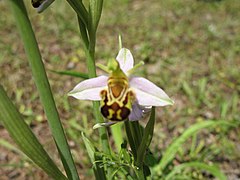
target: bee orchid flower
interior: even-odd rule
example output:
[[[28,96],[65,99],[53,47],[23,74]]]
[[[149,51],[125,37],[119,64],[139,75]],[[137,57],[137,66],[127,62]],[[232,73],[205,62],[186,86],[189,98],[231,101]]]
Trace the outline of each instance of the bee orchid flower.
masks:
[[[110,59],[107,66],[99,65],[98,66],[105,71],[109,73],[109,75],[103,75],[93,78],[85,80],[76,85],[76,86],[73,90],[69,92],[69,95],[81,100],[85,100],[100,101],[101,111],[102,114],[109,122],[97,124],[94,128],[105,126],[109,126],[118,122],[126,120],[134,121],[142,119],[146,113],[150,111],[152,106],[162,106],[171,105],[174,103],[164,91],[153,83],[146,79],[142,77],[132,76],[133,72],[141,65],[144,63],[142,62],[134,66],[134,60],[132,55],[130,51],[125,48],[121,48],[117,56],[115,61],[115,59]]]

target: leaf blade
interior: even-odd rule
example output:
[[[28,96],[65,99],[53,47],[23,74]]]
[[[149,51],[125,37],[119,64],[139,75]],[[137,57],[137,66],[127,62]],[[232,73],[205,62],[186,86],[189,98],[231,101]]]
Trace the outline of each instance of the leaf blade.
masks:
[[[79,72],[71,71],[64,71],[50,70],[51,72],[61,75],[65,75],[70,76],[77,77],[85,79],[88,79],[89,77],[87,74]]]
[[[60,121],[59,115],[57,111],[54,99],[52,94],[51,89],[45,69],[38,46],[27,12],[24,4],[23,0],[10,0],[9,3],[16,21],[16,24],[23,42],[24,48],[31,68],[33,77],[39,93],[42,104],[48,120],[49,125],[61,158],[64,167],[66,172],[69,179],[78,180],[79,178],[70,150],[68,145],[62,125]]]
[[[140,166],[144,163],[143,162],[145,155],[146,150],[149,146],[152,139],[153,135],[155,120],[155,109],[153,106],[152,110],[149,120],[144,130],[144,131],[141,143],[137,151],[137,163],[135,163],[139,166]]]
[[[219,168],[213,165],[209,165],[205,163],[194,161],[192,162],[190,162],[184,163],[174,167],[174,169],[164,178],[167,180],[171,180],[177,172],[181,171],[182,169],[189,168],[199,169],[204,170],[209,172],[213,175],[220,180],[225,180],[227,179],[225,175],[221,172]]]
[[[162,157],[159,164],[153,168],[153,171],[157,174],[161,174],[162,172],[170,161],[173,160],[173,159],[179,148],[187,139],[200,130],[205,128],[209,128],[214,127],[218,125],[223,125],[234,126],[234,124],[222,120],[220,121],[209,120],[207,121],[199,122],[191,126],[191,127],[184,131],[184,133],[176,139],[168,147]]]
[[[41,145],[36,137],[32,132],[28,126],[23,120],[21,115],[17,110],[8,97],[2,86],[0,84],[0,121],[3,122],[4,126],[8,131],[10,135],[19,147],[24,154],[25,154],[35,163],[47,173],[47,174],[55,179],[58,179],[65,180],[66,178],[57,167],[50,157],[48,155]]]

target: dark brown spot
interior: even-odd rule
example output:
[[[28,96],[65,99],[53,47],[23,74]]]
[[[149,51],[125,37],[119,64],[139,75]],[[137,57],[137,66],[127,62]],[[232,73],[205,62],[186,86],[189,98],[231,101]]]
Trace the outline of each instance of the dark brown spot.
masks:
[[[120,115],[122,119],[123,120],[127,119],[130,114],[130,110],[128,108],[124,107],[123,108],[122,106]]]
[[[109,115],[109,107],[107,105],[103,105],[105,106],[101,107],[101,112],[102,114],[106,119]]]
[[[109,119],[113,121],[118,121],[120,119],[117,119],[117,115],[115,111],[114,114],[113,113],[112,118]]]
[[[123,102],[123,103],[125,106],[128,102],[128,94],[127,94]]]
[[[105,105],[108,101],[107,92],[106,90],[102,90],[100,93],[100,95]]]

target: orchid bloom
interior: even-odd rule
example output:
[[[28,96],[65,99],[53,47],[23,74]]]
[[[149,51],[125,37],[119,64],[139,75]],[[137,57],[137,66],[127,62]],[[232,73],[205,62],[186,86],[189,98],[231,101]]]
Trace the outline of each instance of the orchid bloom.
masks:
[[[132,76],[132,74],[136,69],[140,65],[144,63],[142,62],[134,66],[134,62],[133,57],[130,51],[126,48],[122,48],[119,52],[116,59],[112,59],[108,61],[108,66],[99,65],[99,67],[109,73],[109,76],[103,75],[80,82],[69,94],[69,95],[81,100],[101,101],[101,112],[104,117],[111,122],[98,124],[93,127],[96,128],[111,125],[121,121],[127,120],[134,121],[142,119],[146,113],[150,111],[152,106],[162,106],[171,105],[174,103],[162,89],[158,87],[153,83],[146,79],[141,77]]]
[[[35,8],[37,8],[37,12],[40,13],[42,12],[54,2],[56,0],[32,0],[32,6]]]

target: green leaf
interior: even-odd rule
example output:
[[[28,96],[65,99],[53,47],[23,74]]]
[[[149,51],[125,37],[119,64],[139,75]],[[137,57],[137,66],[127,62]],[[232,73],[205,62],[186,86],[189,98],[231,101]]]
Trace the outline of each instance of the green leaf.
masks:
[[[165,180],[170,180],[174,178],[176,174],[181,172],[184,169],[189,168],[198,169],[206,171],[210,173],[218,179],[221,180],[225,180],[227,179],[225,175],[223,174],[219,168],[213,165],[209,165],[205,163],[199,162],[187,162],[174,167],[174,168],[165,178]]]
[[[144,130],[144,131],[141,143],[138,149],[137,154],[137,161],[136,165],[138,166],[142,166],[143,165],[143,161],[145,157],[146,150],[149,146],[151,142],[153,135],[155,120],[155,109],[153,106],[151,113],[151,115],[145,129]]]
[[[158,160],[154,157],[154,153],[153,155],[152,152],[148,149],[147,148],[146,153],[144,163],[148,166],[152,167],[158,163]]]
[[[43,147],[39,142],[28,126],[24,121],[21,115],[17,110],[11,101],[8,97],[2,86],[0,84],[0,122],[2,122],[4,126],[7,130],[12,138],[22,151],[35,163],[47,173],[47,174],[55,179],[59,179],[63,180],[66,179],[66,178],[57,167],[53,161],[51,159],[43,148]],[[5,145],[11,148],[8,144],[5,143]]]
[[[52,72],[57,74],[70,76],[77,77],[85,79],[88,79],[89,78],[87,74],[73,71],[63,71],[49,70]]]
[[[106,179],[105,172],[104,173],[104,169],[105,168],[101,167],[101,163],[99,162],[103,161],[101,156],[98,155],[98,151],[96,149],[90,141],[90,140],[85,137],[84,133],[82,133],[82,135],[83,141],[87,150],[88,155],[93,165],[94,175],[95,173],[95,178],[98,180],[102,180]]]
[[[90,28],[89,26],[89,31],[92,32],[96,33],[96,32],[98,25],[101,15],[102,11],[103,0],[90,0],[89,5],[89,22]]]
[[[67,0],[67,1],[69,4],[74,10],[77,14],[81,20],[85,25],[86,27],[88,24],[88,13],[83,3],[82,4],[82,0]]]
[[[191,126],[186,130],[185,130],[183,134],[174,140],[166,150],[161,159],[159,164],[153,168],[153,172],[154,172],[161,175],[162,172],[168,164],[170,162],[173,160],[180,147],[186,142],[186,140],[196,133],[200,130],[206,128],[212,128],[219,125],[232,126],[236,125],[222,120],[220,121],[209,120],[207,121],[199,122]]]
[[[78,22],[80,33],[83,43],[85,51],[86,52],[89,46],[89,39],[88,34],[87,25],[84,24],[84,23],[79,16],[77,16],[78,18]]]
[[[25,51],[32,71],[33,77],[39,93],[41,102],[42,102],[49,124],[50,128],[61,158],[64,167],[67,175],[69,179],[77,180],[79,179],[77,171],[69,148],[59,116],[56,107],[54,100],[48,80],[42,60],[41,56],[35,36],[25,7],[23,1],[24,0],[10,0],[9,3],[12,9],[16,22],[18,28],[23,42]]]
[[[130,124],[129,120],[127,120],[124,122],[125,128],[125,129],[128,141],[132,151],[133,155],[136,160],[137,157],[137,149],[132,133],[130,126]]]

